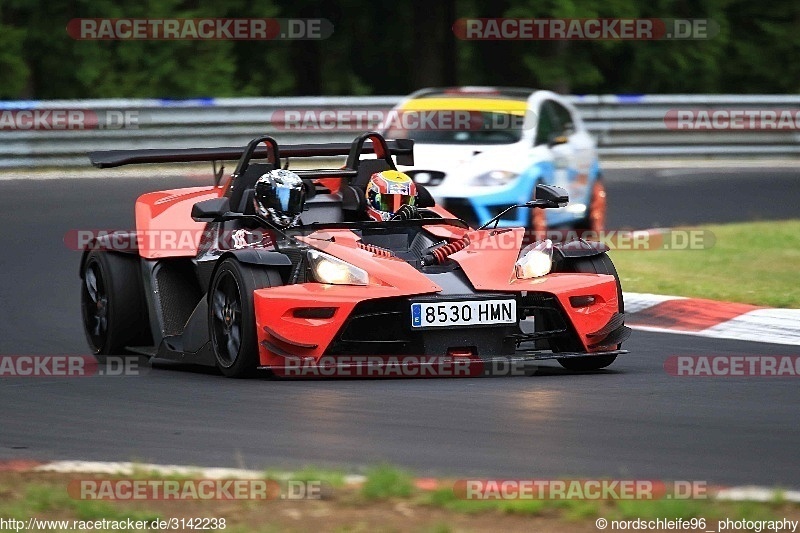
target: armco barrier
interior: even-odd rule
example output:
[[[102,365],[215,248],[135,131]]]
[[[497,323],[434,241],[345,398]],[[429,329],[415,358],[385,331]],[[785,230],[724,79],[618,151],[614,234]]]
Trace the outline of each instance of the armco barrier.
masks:
[[[272,133],[283,143],[350,141],[355,135],[355,131],[308,130],[300,132],[280,131],[271,126],[274,112],[289,109],[319,111],[326,109],[336,110],[387,111],[402,97],[396,96],[374,97],[324,97],[216,98],[181,100],[139,99],[120,99],[57,101],[0,101],[0,113],[17,113],[22,110],[54,111],[83,110],[100,115],[111,112],[122,118],[127,111],[135,117],[136,126],[116,129],[25,129],[10,127],[0,120],[0,168],[80,166],[89,165],[85,153],[92,150],[138,148],[203,147],[242,145],[257,134]],[[579,108],[588,128],[597,139],[601,155],[606,158],[652,158],[663,157],[702,158],[747,156],[800,157],[800,129],[708,131],[668,128],[665,119],[669,113],[678,110],[794,110],[795,126],[800,120],[800,95],[584,95],[569,98]]]

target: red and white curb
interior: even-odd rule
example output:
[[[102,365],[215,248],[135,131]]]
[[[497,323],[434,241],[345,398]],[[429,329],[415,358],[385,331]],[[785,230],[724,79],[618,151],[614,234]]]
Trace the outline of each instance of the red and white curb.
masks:
[[[711,300],[640,293],[624,293],[624,301],[626,314],[626,325],[634,329],[649,331],[677,333],[707,337],[789,345],[800,345],[800,309],[788,309],[768,308],[745,304],[715,301]]]
[[[255,480],[268,478],[279,481],[288,481],[296,479],[297,473],[282,471],[274,471],[221,467],[207,467],[126,462],[115,462],[64,460],[46,462],[23,459],[17,460],[0,460],[0,472],[17,472],[125,476],[156,476],[169,477],[173,476],[190,477],[206,480]],[[366,482],[366,476],[357,474],[343,475],[343,483],[349,487],[359,487]],[[420,490],[433,490],[437,488],[436,479],[420,478],[414,481]]]
[[[130,476],[140,474],[168,476],[196,476],[203,479],[263,479],[269,474],[265,471],[235,468],[203,467],[180,465],[167,465],[125,462],[73,461],[67,460],[44,462],[29,460],[0,460],[0,472],[40,472],[44,473],[126,475]],[[737,487],[715,487],[710,499],[729,501],[773,502],[780,501],[800,503],[800,491],[779,489],[757,486],[741,486]],[[419,490],[436,490],[449,486],[446,482],[433,478],[417,478],[414,483]],[[348,475],[343,478],[347,486],[360,486],[367,480],[364,475]],[[295,476],[290,472],[270,473],[268,477],[279,480],[291,480]]]
[[[221,480],[226,479],[262,479],[267,476],[279,480],[286,480],[293,479],[293,474],[289,472],[270,472],[247,469],[218,467],[200,467],[180,465],[169,465],[123,462],[75,461],[63,460],[35,464],[29,461],[27,465],[22,465],[22,471],[74,474],[90,474],[123,475],[131,476],[139,474],[166,476],[196,476],[203,479]],[[367,479],[363,475],[348,475],[343,477],[346,485],[360,485]],[[11,463],[14,470],[12,462],[0,462],[0,471],[4,471],[4,465]]]

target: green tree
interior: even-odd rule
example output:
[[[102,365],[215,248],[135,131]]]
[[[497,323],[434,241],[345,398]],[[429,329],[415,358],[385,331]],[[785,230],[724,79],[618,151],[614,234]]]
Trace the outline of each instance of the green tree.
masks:
[[[424,86],[473,84],[528,86],[575,93],[791,93],[800,90],[800,65],[793,59],[800,54],[800,4],[795,0],[754,3],[749,0],[501,0],[412,0],[391,3],[361,0],[226,0],[0,0],[0,98],[67,98],[134,97],[179,98],[223,96],[403,94]],[[323,41],[81,41],[70,38],[65,28],[71,18],[112,18],[277,17],[326,18],[334,24],[333,36]],[[452,33],[453,23],[463,17],[580,18],[710,18],[720,32],[705,40],[609,41],[464,41]]]
[[[24,29],[0,23],[0,70],[3,74],[0,86],[0,97],[4,99],[30,95],[30,91],[27,90],[27,85],[30,75],[30,71],[24,57],[23,44],[26,33]]]
[[[796,60],[800,55],[800,4],[795,0],[773,0],[769,2],[753,2],[746,0],[732,0],[727,4],[725,13],[730,26],[731,37],[724,51],[724,65],[721,69],[718,91],[736,93],[742,92],[763,93],[800,93],[800,65]]]

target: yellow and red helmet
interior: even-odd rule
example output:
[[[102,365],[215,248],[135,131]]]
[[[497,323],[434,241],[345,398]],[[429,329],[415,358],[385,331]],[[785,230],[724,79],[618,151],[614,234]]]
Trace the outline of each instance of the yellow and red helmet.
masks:
[[[413,206],[416,202],[416,185],[408,175],[396,170],[386,170],[372,175],[367,186],[366,194],[367,198],[367,212],[372,220],[383,221],[389,220],[402,206],[407,205]]]

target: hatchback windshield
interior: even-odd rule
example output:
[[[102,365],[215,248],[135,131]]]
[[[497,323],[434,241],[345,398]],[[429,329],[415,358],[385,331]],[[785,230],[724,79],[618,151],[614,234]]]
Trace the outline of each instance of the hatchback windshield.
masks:
[[[521,140],[524,116],[514,113],[487,111],[448,111],[427,110],[425,111],[404,111],[391,118],[386,131],[386,138],[410,138],[419,143],[436,144],[510,144]]]

